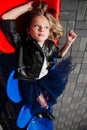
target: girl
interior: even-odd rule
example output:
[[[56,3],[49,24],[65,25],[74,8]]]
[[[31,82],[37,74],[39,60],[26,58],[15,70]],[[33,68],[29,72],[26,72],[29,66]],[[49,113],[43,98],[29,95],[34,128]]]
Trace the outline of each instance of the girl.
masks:
[[[59,95],[63,92],[65,86],[66,80],[66,75],[62,75],[62,77],[60,73],[64,71],[65,73],[67,70],[67,74],[70,71],[68,67],[69,67],[69,64],[67,64],[63,71],[60,67],[58,68],[54,59],[57,58],[61,58],[65,56],[73,42],[74,42],[77,36],[74,31],[69,32],[67,36],[67,40],[64,46],[61,50],[54,44],[54,40],[59,39],[62,35],[63,30],[61,25],[59,21],[52,16],[49,12],[47,4],[43,2],[37,2],[30,2],[26,4],[22,5],[11,10],[2,15],[2,19],[1,22],[2,28],[7,38],[14,47],[15,47],[17,54],[18,61],[18,65],[16,69],[14,77],[18,78],[19,80],[19,89],[24,102],[30,109],[31,110],[31,114],[36,116],[39,118],[47,117],[48,119],[53,120],[54,118],[50,111],[50,106],[51,106],[56,103],[56,100]],[[24,18],[26,24],[24,24],[24,25],[26,32],[22,35],[18,32],[16,27],[15,20],[27,12],[27,16],[25,20]]]

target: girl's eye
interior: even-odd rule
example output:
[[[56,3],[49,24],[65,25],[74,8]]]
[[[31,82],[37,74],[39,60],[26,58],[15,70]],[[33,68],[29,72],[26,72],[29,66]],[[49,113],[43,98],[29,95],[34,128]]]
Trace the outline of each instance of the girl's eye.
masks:
[[[47,26],[44,28],[49,29],[49,27]]]
[[[34,24],[34,27],[38,27],[40,26],[36,24],[35,26]]]
[[[39,28],[43,28],[48,30],[49,28],[50,27],[46,26],[43,27],[37,24],[35,24],[34,27]]]

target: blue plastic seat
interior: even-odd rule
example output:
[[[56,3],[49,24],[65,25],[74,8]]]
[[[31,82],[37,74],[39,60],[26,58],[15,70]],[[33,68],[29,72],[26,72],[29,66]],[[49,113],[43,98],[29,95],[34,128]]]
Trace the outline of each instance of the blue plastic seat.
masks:
[[[16,122],[18,127],[21,128],[23,128],[27,126],[27,130],[53,130],[53,124],[51,120],[49,120],[46,118],[39,119],[34,116],[31,115],[30,110],[28,107],[27,108],[25,104],[24,107],[23,105],[19,113],[17,118],[17,122]],[[19,92],[18,85],[18,79],[14,79],[14,73],[15,71],[13,70],[10,75],[7,82],[7,86],[6,89],[7,95],[12,102],[17,103],[21,101],[22,99],[22,98]]]
[[[18,79],[14,79],[13,75],[14,77],[14,72],[16,71],[13,70],[10,75],[7,82],[7,88],[6,89],[7,95],[11,101],[14,101],[12,102],[17,103],[21,101],[22,100],[21,96],[19,92],[18,85]]]

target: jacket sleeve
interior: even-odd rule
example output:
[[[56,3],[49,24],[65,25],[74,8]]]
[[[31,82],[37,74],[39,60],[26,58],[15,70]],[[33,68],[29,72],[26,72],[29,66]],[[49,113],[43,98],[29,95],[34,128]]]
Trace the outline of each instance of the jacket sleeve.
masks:
[[[1,28],[5,35],[7,39],[14,48],[17,49],[20,47],[22,40],[20,35],[17,31],[15,21],[13,20],[0,20],[0,24]]]
[[[54,44],[53,49],[53,56],[57,58],[62,58],[62,53],[58,46],[55,46]]]

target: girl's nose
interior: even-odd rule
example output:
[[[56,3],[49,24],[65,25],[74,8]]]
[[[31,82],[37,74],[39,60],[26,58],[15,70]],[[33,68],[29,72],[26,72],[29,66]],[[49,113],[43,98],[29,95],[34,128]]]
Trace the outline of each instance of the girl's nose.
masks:
[[[43,32],[44,31],[44,27],[41,26],[39,29],[39,31]]]

